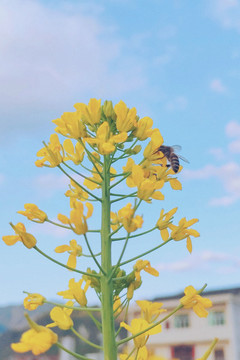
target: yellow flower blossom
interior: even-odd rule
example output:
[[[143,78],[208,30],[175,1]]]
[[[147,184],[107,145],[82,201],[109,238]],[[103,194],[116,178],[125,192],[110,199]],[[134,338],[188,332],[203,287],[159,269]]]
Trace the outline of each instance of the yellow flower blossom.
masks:
[[[74,181],[70,180],[70,190],[67,190],[65,194],[65,196],[75,199],[79,200],[80,201],[85,201],[88,197],[88,193],[84,191],[81,187],[77,185]]]
[[[61,329],[63,330],[67,330],[71,328],[73,326],[73,322],[70,316],[73,310],[74,309],[66,308],[68,307],[61,308],[63,307],[55,306],[50,312],[50,316],[51,318],[54,322],[47,325],[48,328],[57,326]],[[72,306],[74,305],[73,301],[69,301],[65,304],[68,306]]]
[[[55,248],[55,252],[58,253],[62,253],[67,251],[70,254],[66,265],[72,268],[76,268],[77,261],[77,257],[80,257],[82,254],[82,247],[76,243],[78,242],[74,239],[69,242],[70,245],[62,245]]]
[[[58,126],[55,128],[55,132],[59,133],[64,136],[72,138],[77,139],[83,138],[87,136],[86,128],[84,123],[82,122],[81,117],[81,112],[77,111],[73,112],[64,112],[60,119],[59,118],[52,121]]]
[[[156,159],[160,156],[154,154],[154,153],[158,147],[159,148],[163,143],[163,138],[159,130],[160,129],[153,129],[151,136],[151,140],[150,141],[146,147],[143,154],[145,158],[151,161],[158,160]],[[162,161],[166,161],[166,159],[167,158],[163,157],[164,160]]]
[[[60,214],[58,214],[58,220],[64,224],[70,225],[71,229],[77,234],[80,235],[85,234],[88,230],[88,228],[86,220],[90,217],[92,216],[93,209],[93,205],[90,203],[86,202],[85,204],[88,210],[86,215],[83,214],[84,208],[84,207],[83,203],[78,201],[74,199],[69,203],[71,204],[73,208],[70,213],[70,218],[64,215]]]
[[[35,164],[38,167],[47,166],[51,167],[55,167],[59,165],[65,159],[63,147],[60,143],[59,139],[57,134],[52,134],[50,137],[50,141],[48,145],[45,148],[45,146],[37,152],[37,156],[43,158],[36,161]],[[50,164],[45,165],[45,162],[47,162]]]
[[[126,231],[129,233],[133,232],[139,228],[141,228],[143,223],[143,220],[141,216],[137,215],[134,218],[135,211],[131,204],[129,202],[127,205],[118,211],[118,214],[111,212],[111,217],[112,223],[111,228],[112,226],[112,230],[116,230],[120,223],[121,224],[122,224]]]
[[[17,241],[21,241],[28,249],[30,249],[35,246],[37,242],[35,238],[32,234],[26,232],[26,229],[23,223],[19,223],[14,226],[13,224],[10,224],[14,230],[16,235],[11,235],[3,236],[2,239],[5,243],[5,244],[9,246],[14,245]]]
[[[58,336],[51,330],[43,326],[38,326],[40,325],[35,324],[34,328],[32,328],[29,330],[23,333],[20,339],[20,343],[13,343],[12,342],[11,347],[15,352],[22,353],[30,351],[35,355],[39,355],[49,350],[53,344],[55,344],[58,340]]]
[[[123,327],[133,335],[135,335],[142,331],[143,331],[149,327],[149,323],[144,319],[141,318],[137,319],[133,319],[131,322],[131,326],[130,326],[124,322],[119,323],[122,328]],[[133,339],[135,347],[138,348],[145,346],[148,339],[150,335],[153,335],[158,333],[162,331],[161,325],[157,325],[151,329],[146,331],[142,334],[138,336],[137,336]]]
[[[118,104],[115,105],[114,110],[116,114],[117,118],[116,123],[117,130],[121,132],[127,132],[131,130],[133,130],[136,125],[137,124],[136,119],[137,112],[135,107],[131,109],[128,109],[125,103],[121,100]]]
[[[132,180],[134,184],[138,187],[137,196],[141,199],[146,201],[147,202],[151,202],[151,198],[159,200],[163,200],[164,196],[161,192],[157,190],[162,188],[164,184],[164,180],[158,180],[155,178],[154,180],[150,179],[144,177],[144,171],[140,165],[134,165],[132,168]]]
[[[77,142],[75,146],[75,147],[70,139],[66,139],[63,143],[63,147],[66,153],[65,161],[70,160],[76,165],[78,165],[83,161],[84,155],[84,148],[81,143]]]
[[[208,313],[206,309],[204,308],[208,308],[212,306],[212,303],[210,299],[204,298],[200,295],[199,295],[197,291],[194,287],[190,285],[191,286],[186,287],[184,291],[185,295],[180,299],[180,303],[182,304],[184,308],[193,308],[193,311],[200,317],[207,317]]]
[[[187,228],[198,222],[198,219],[192,219],[188,221],[187,222],[186,218],[182,218],[179,222],[178,226],[171,224],[169,224],[169,228],[172,230],[171,233],[171,238],[175,240],[176,241],[182,240],[186,238],[187,238],[187,248],[190,253],[192,252],[192,244],[190,236],[198,237],[200,236],[199,232],[193,229],[189,229]]]
[[[135,272],[135,276],[138,281],[140,278],[140,272],[143,270],[148,273],[154,276],[159,276],[159,272],[156,269],[152,268],[150,262],[147,260],[145,260],[139,259],[135,264],[133,267],[133,268]]]
[[[127,132],[122,132],[116,135],[112,135],[108,122],[104,121],[99,127],[96,133],[96,137],[94,138],[87,138],[85,139],[87,143],[91,144],[95,144],[98,146],[98,150],[100,154],[104,155],[112,153],[115,149],[115,144],[124,142],[127,138],[128,137]]]
[[[84,123],[88,125],[92,125],[92,126],[99,123],[100,122],[101,114],[101,100],[98,100],[94,98],[91,98],[88,105],[87,105],[83,103],[76,103],[74,106],[81,115],[81,118]]]
[[[47,219],[47,214],[43,211],[39,209],[37,205],[29,203],[28,203],[24,205],[25,211],[20,211],[16,212],[18,213],[25,216],[30,220],[33,220],[37,222],[42,223]]]
[[[152,127],[153,123],[153,120],[149,117],[145,117],[141,119],[136,123],[136,128],[133,132],[134,135],[140,140],[145,140],[152,135],[153,131]]]
[[[81,287],[84,281],[85,280],[81,279],[77,282],[76,283],[74,278],[73,278],[69,280],[69,289],[64,291],[61,291],[57,293],[58,295],[63,296],[64,299],[68,299],[72,300],[73,299],[77,301],[82,307],[85,307],[87,304],[86,292],[88,289],[91,282],[90,280],[87,280],[85,285],[83,289]]]
[[[138,300],[136,301],[137,305],[141,308],[141,317],[145,319],[148,323],[151,323],[156,320],[161,313],[166,311],[166,309],[162,309],[163,303],[159,302],[152,302],[144,300]]]
[[[24,308],[30,311],[37,309],[39,305],[40,306],[43,305],[45,300],[47,300],[41,294],[35,293],[31,293],[33,294],[30,294],[25,298],[23,302]]]
[[[176,211],[177,211],[177,207],[176,207],[164,214],[164,210],[162,209],[160,213],[160,216],[158,220],[156,225],[160,231],[163,241],[167,241],[169,239],[169,235],[168,228],[171,223],[172,218]]]

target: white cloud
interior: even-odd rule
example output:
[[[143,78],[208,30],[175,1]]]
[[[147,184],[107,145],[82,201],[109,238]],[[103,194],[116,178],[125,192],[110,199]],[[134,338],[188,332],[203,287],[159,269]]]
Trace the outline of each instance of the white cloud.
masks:
[[[226,194],[218,198],[214,198],[210,200],[209,204],[214,206],[221,205],[226,206],[231,204],[240,200],[240,165],[235,162],[229,162],[221,166],[206,165],[206,166],[200,169],[194,170],[185,170],[183,176],[186,179],[192,180],[195,179],[207,179],[213,177],[222,183],[223,188]]]
[[[75,109],[65,107],[77,101],[84,101],[89,98],[89,93],[93,97],[121,96],[127,92],[141,89],[145,81],[140,62],[125,53],[124,42],[117,37],[114,28],[101,22],[98,16],[99,8],[97,4],[87,8],[74,2],[57,2],[55,7],[48,6],[46,2],[41,2],[37,0],[1,0],[0,5],[0,50],[1,54],[0,61],[0,101],[1,111],[8,114],[12,112],[19,115],[20,111],[24,109],[25,117],[19,121],[19,116],[12,116],[3,125],[8,127],[15,123],[10,129],[21,128],[40,126],[37,120],[25,115],[31,112],[36,114],[40,111],[57,109],[61,111],[64,105],[66,111]]]
[[[235,267],[236,272],[236,264],[238,267],[238,258],[233,255],[228,254],[225,252],[215,252],[207,250],[197,254],[191,254],[191,256],[188,256],[182,260],[166,263],[157,264],[156,268],[160,271],[181,272],[198,269],[208,269],[209,267],[213,267],[214,271],[219,272],[223,271],[223,263],[227,269],[232,263]]]
[[[222,93],[226,92],[226,87],[225,87],[220,79],[213,79],[210,83],[210,89],[215,92],[220,93]]]
[[[226,135],[230,137],[240,137],[240,125],[237,121],[233,120],[234,121],[231,121],[226,125],[225,130]]]
[[[167,102],[166,107],[166,109],[172,111],[181,110],[185,110],[188,104],[188,99],[184,96],[178,96],[173,99]]]
[[[221,161],[226,159],[226,155],[223,150],[222,148],[211,148],[210,150],[209,148],[209,153],[214,156],[215,159]]]
[[[208,0],[207,4],[210,10],[210,12],[211,16],[219,22],[223,27],[237,29],[235,30],[240,31],[240,4],[238,0]]]

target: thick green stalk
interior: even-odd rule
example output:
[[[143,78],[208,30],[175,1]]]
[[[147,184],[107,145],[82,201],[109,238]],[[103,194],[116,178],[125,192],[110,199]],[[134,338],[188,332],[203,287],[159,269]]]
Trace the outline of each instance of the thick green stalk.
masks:
[[[102,218],[101,241],[101,246],[102,260],[101,265],[105,273],[101,275],[102,311],[102,328],[103,338],[104,360],[117,360],[117,350],[115,338],[114,316],[113,311],[113,283],[111,278],[110,282],[108,278],[112,270],[111,251],[110,224],[110,189],[109,154],[104,157],[103,173],[102,196]]]

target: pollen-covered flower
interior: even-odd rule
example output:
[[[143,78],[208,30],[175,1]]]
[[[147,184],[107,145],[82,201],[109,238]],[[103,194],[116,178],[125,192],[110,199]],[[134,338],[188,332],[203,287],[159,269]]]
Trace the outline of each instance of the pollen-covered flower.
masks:
[[[99,123],[100,122],[101,114],[101,100],[98,100],[94,98],[91,98],[88,105],[87,105],[83,103],[76,103],[74,106],[80,114],[83,122],[88,125],[92,125],[92,126]]]
[[[137,123],[136,120],[137,112],[135,107],[131,109],[128,109],[125,103],[121,100],[119,103],[114,106],[114,110],[116,114],[117,117],[116,124],[118,131],[123,132],[127,132],[131,130],[133,130]]]
[[[74,199],[70,202],[72,209],[70,213],[70,218],[64,215],[60,214],[58,214],[58,220],[64,224],[69,225],[74,232],[79,235],[85,234],[88,230],[88,228],[86,220],[90,217],[92,216],[93,210],[93,205],[90,203],[86,202],[85,204],[88,210],[86,215],[84,215],[84,207],[83,203],[78,201]]]
[[[155,321],[161,313],[166,311],[166,309],[162,309],[163,303],[159,302],[154,302],[143,300],[138,300],[136,301],[137,305],[141,308],[141,317],[145,319],[148,323],[151,323]]]
[[[153,120],[149,117],[145,117],[141,119],[136,123],[136,128],[133,132],[134,135],[140,140],[145,140],[152,135],[153,131],[152,127],[153,123]]]
[[[37,205],[29,203],[28,203],[24,205],[25,211],[20,211],[16,212],[18,213],[25,216],[30,220],[33,220],[37,222],[42,223],[47,219],[47,214],[43,211],[39,209]]]
[[[58,253],[68,252],[70,254],[66,265],[72,268],[76,268],[77,261],[77,257],[80,257],[82,254],[82,247],[76,243],[78,242],[74,239],[69,242],[69,245],[61,245],[55,248],[55,252]]]
[[[2,238],[6,245],[10,246],[15,244],[17,241],[21,241],[26,247],[30,249],[35,246],[37,242],[35,238],[32,234],[26,232],[26,229],[23,223],[19,223],[14,226],[14,225],[10,223],[10,224],[14,230],[16,235],[11,235],[3,236]]]
[[[121,321],[120,326],[123,327],[133,335],[135,335],[142,331],[143,331],[149,327],[149,323],[144,319],[140,318],[138,319],[134,319],[131,321],[131,325],[126,324],[126,323]],[[135,347],[138,348],[144,347],[150,335],[158,334],[162,330],[161,325],[157,325],[151,329],[146,331],[142,334],[138,336],[137,336],[133,339]]]
[[[35,164],[38,167],[46,166],[51,167],[55,167],[59,165],[64,159],[64,152],[63,147],[60,142],[57,134],[52,134],[50,137],[50,141],[48,145],[45,148],[45,146],[37,152],[37,156],[43,158],[36,161]],[[44,165],[47,161],[49,164]]]
[[[59,118],[52,121],[58,126],[55,128],[55,132],[59,133],[64,136],[67,137],[77,139],[83,138],[87,136],[86,127],[84,123],[82,122],[81,117],[81,112],[76,111],[74,112],[64,112],[60,119]]]
[[[112,136],[108,122],[104,121],[99,127],[96,133],[96,137],[94,138],[88,138],[84,139],[90,144],[95,144],[98,146],[98,150],[100,154],[104,155],[112,153],[115,149],[115,144],[124,142],[127,138],[128,137],[127,132],[120,132],[119,134],[113,135]]]
[[[43,305],[45,300],[47,300],[41,294],[35,293],[31,293],[33,294],[30,294],[25,298],[23,302],[24,308],[30,311],[37,309],[39,305],[40,306]]]
[[[69,187],[70,189],[66,191],[65,196],[75,199],[79,200],[80,201],[85,201],[88,197],[88,193],[86,192],[78,185],[72,180],[70,180],[70,185]]]
[[[33,327],[29,330],[23,333],[20,339],[20,343],[13,343],[12,342],[11,347],[15,352],[22,353],[30,351],[35,355],[38,355],[44,353],[49,350],[52,346],[54,344],[58,341],[58,336],[51,330],[43,326],[38,325],[34,323]]]
[[[188,222],[184,216],[179,222],[178,226],[171,224],[169,224],[169,228],[172,230],[171,233],[171,238],[175,240],[175,241],[179,241],[185,239],[186,237],[187,241],[187,248],[190,253],[192,252],[192,244],[190,236],[198,237],[200,236],[199,232],[193,229],[187,229],[191,226],[197,222],[198,222],[198,219],[191,219]]]
[[[57,293],[58,295],[63,296],[64,299],[68,299],[72,300],[73,299],[77,301],[82,307],[85,307],[87,304],[86,292],[88,289],[91,282],[90,280],[87,280],[83,289],[81,287],[84,281],[84,279],[80,279],[77,283],[74,278],[73,278],[69,280],[69,289],[64,291],[61,291]]]
[[[83,161],[84,155],[84,148],[81,143],[77,142],[75,146],[75,147],[70,139],[66,139],[63,143],[63,147],[66,153],[65,161],[70,160],[76,165],[78,165]]]
[[[204,298],[200,295],[199,295],[197,291],[194,287],[190,285],[191,286],[186,287],[184,291],[185,295],[180,299],[180,303],[182,304],[184,308],[192,308],[195,313],[200,317],[207,317],[208,313],[208,311],[204,308],[208,308],[212,306],[212,303],[210,299]]]
[[[168,212],[167,211],[164,215],[164,210],[162,209],[160,213],[160,216],[158,220],[156,225],[160,231],[163,241],[167,241],[169,237],[169,234],[168,229],[171,222],[173,216],[177,210],[177,207],[174,208]]]
[[[144,177],[144,171],[140,165],[134,165],[132,169],[132,181],[138,189],[137,194],[137,196],[141,199],[146,201],[147,202],[151,202],[151,198],[159,200],[163,200],[164,196],[161,192],[156,190],[163,188],[164,182],[163,180],[151,179],[149,179]]]
[[[61,308],[63,307],[55,306],[50,312],[50,316],[51,318],[54,322],[47,325],[48,328],[57,326],[61,329],[63,330],[67,330],[71,328],[73,326],[73,322],[70,316],[73,310],[74,309],[66,308],[68,307]],[[65,304],[68,306],[72,306],[74,305],[73,301],[69,301]]]

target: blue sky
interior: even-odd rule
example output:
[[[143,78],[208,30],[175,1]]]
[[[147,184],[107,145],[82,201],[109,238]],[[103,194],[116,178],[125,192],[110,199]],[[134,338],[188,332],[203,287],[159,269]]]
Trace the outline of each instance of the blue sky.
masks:
[[[42,140],[47,141],[54,128],[51,120],[57,118],[65,111],[73,111],[73,105],[77,102],[87,102],[92,97],[111,100],[115,103],[122,99],[131,107],[135,106],[140,116],[150,116],[154,121],[154,126],[159,128],[167,145],[178,144],[183,148],[181,154],[189,160],[180,176],[183,186],[182,192],[164,190],[166,200],[142,207],[146,228],[152,225],[152,214],[158,213],[162,207],[168,210],[178,205],[177,221],[183,216],[190,218],[196,217],[200,220],[196,227],[202,237],[193,240],[193,253],[189,255],[184,242],[172,243],[148,259],[161,272],[158,280],[146,274],[142,288],[136,294],[137,298],[146,297],[150,298],[180,291],[189,283],[199,288],[207,281],[209,289],[240,285],[239,207],[240,201],[240,117],[239,113],[240,43],[240,2],[236,0],[212,0],[196,2],[175,0],[123,1],[19,1],[3,0],[0,4],[0,80],[0,119],[1,123],[0,148],[1,236],[11,234],[10,221],[14,223],[25,220],[15,212],[22,209],[25,202],[34,202],[54,219],[59,211],[68,214],[68,203],[63,194],[67,188],[67,182],[57,170],[39,169],[35,167],[36,153],[42,146]],[[54,299],[56,291],[67,289],[67,281],[73,274],[57,268],[43,259],[35,252],[26,250],[20,243],[11,248],[0,242],[0,274],[1,292],[0,305],[15,304],[23,300],[22,290],[41,293]],[[28,231],[34,233],[38,240],[38,246],[55,256],[51,249],[70,240],[71,236],[44,225],[38,227],[25,221]],[[138,251],[148,249],[149,239],[155,244],[161,239],[158,232],[149,237],[130,243],[128,255],[133,256]],[[81,259],[83,269],[88,264]],[[97,212],[91,223],[97,220]],[[61,254],[60,261],[67,258]]]

